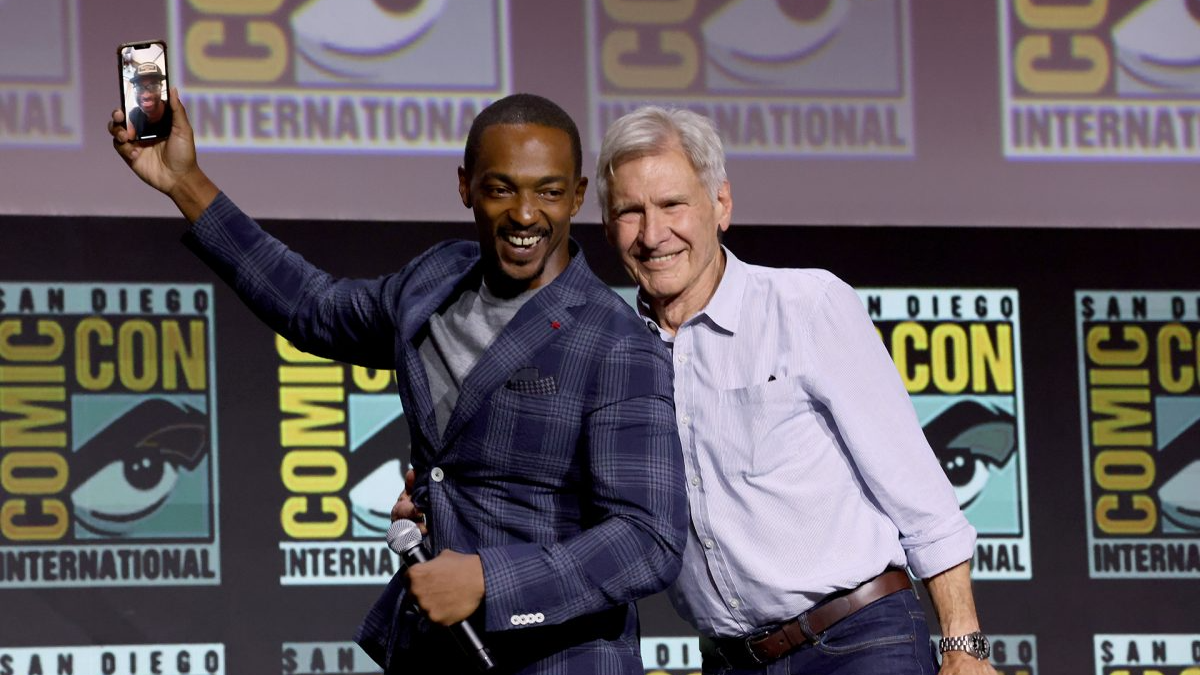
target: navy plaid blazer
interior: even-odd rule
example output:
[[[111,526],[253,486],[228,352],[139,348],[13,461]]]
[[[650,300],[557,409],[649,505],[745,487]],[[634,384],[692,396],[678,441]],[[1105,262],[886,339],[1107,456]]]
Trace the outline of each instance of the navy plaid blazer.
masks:
[[[413,464],[417,478],[413,499],[427,515],[431,553],[448,548],[482,557],[486,596],[473,621],[503,673],[642,673],[635,600],[663,589],[677,576],[688,525],[681,453],[674,418],[672,372],[668,351],[626,304],[591,272],[574,241],[569,266],[523,306],[484,353],[464,382],[444,433],[438,434],[424,368],[417,347],[427,332],[427,319],[460,289],[479,284],[479,244],[446,241],[425,252],[397,273],[371,280],[337,280],[314,267],[266,233],[222,194],[185,235],[185,242],[221,276],[268,325],[304,351],[340,361],[397,371],[399,392],[411,432]],[[444,630],[419,617],[400,571],[368,614],[356,639],[387,673],[470,672]]]

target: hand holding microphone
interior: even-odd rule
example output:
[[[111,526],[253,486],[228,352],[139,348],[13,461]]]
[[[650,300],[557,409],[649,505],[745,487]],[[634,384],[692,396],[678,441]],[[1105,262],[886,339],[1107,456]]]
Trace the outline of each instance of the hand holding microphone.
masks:
[[[474,660],[481,671],[487,671],[495,667],[490,654],[466,619],[478,608],[482,600],[482,567],[478,557],[447,550],[432,559],[422,543],[422,535],[416,524],[407,520],[396,520],[390,527],[387,536],[388,546],[400,556],[408,568],[409,589],[424,613],[434,622],[447,626],[465,653]]]

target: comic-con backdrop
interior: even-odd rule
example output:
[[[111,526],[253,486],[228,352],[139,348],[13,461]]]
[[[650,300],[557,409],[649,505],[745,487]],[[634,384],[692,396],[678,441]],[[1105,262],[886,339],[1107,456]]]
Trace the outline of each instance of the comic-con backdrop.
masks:
[[[349,637],[396,564],[382,540],[407,458],[407,431],[391,374],[322,360],[298,351],[266,328],[179,241],[180,219],[9,217],[4,222],[5,277],[0,284],[0,673],[376,673]],[[744,259],[770,265],[826,266],[855,284],[910,394],[931,444],[979,536],[973,565],[982,622],[996,644],[994,661],[1003,673],[1190,673],[1200,668],[1197,579],[1200,575],[1200,283],[1187,250],[1197,243],[1193,231],[786,227],[736,224],[725,240]],[[471,225],[269,221],[266,226],[315,263],[341,276],[385,274],[442,237],[471,237]],[[680,674],[698,671],[697,639],[661,596],[642,602],[646,672]],[[597,225],[576,224],[573,231],[599,275],[630,298],[629,284]]]
[[[467,127],[486,102],[515,91],[536,91],[563,103],[581,127],[587,175],[603,132],[615,117],[644,101],[691,107],[714,117],[729,148],[736,221],[725,240],[744,261],[831,269],[853,284],[893,359],[932,446],[979,536],[973,563],[980,614],[1000,673],[1200,674],[1200,272],[1200,4],[1195,0],[221,0],[0,0],[0,674],[378,673],[349,638],[397,562],[381,539],[407,461],[408,432],[390,374],[312,358],[271,333],[177,241],[184,226],[171,207],[121,166],[103,127],[136,65],[117,58],[118,43],[164,37],[169,49],[161,64],[189,107],[203,166],[230,195],[295,249],[337,275],[370,276],[392,272],[437,240],[474,236],[454,187]],[[699,671],[697,639],[660,595],[641,603],[646,672],[681,675]],[[631,299],[628,280],[605,242],[591,196],[573,231],[600,277]]]

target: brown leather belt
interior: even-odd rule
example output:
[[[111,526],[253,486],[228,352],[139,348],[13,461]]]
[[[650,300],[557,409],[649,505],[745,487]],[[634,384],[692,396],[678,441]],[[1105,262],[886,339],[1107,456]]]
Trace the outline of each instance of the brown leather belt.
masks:
[[[912,587],[908,574],[904,569],[891,568],[852,590],[831,594],[816,607],[779,626],[758,631],[744,638],[718,638],[713,641],[721,656],[733,667],[763,665],[776,660],[791,651],[810,642],[815,641],[815,637],[862,608],[888,595]]]

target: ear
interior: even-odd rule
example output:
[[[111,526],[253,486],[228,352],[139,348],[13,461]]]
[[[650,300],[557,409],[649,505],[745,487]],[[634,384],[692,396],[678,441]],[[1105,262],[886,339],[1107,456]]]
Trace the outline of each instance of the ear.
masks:
[[[470,188],[470,181],[464,168],[460,166],[457,171],[458,177],[458,189],[463,205],[468,208],[472,208]]]
[[[719,210],[717,220],[719,229],[723,232],[727,230],[731,223],[733,204],[731,193],[731,185],[727,179],[718,190],[717,197],[717,206]]]
[[[571,211],[571,216],[574,217],[582,206],[584,202],[584,199],[588,182],[587,178],[581,176],[575,187],[574,199]]]

